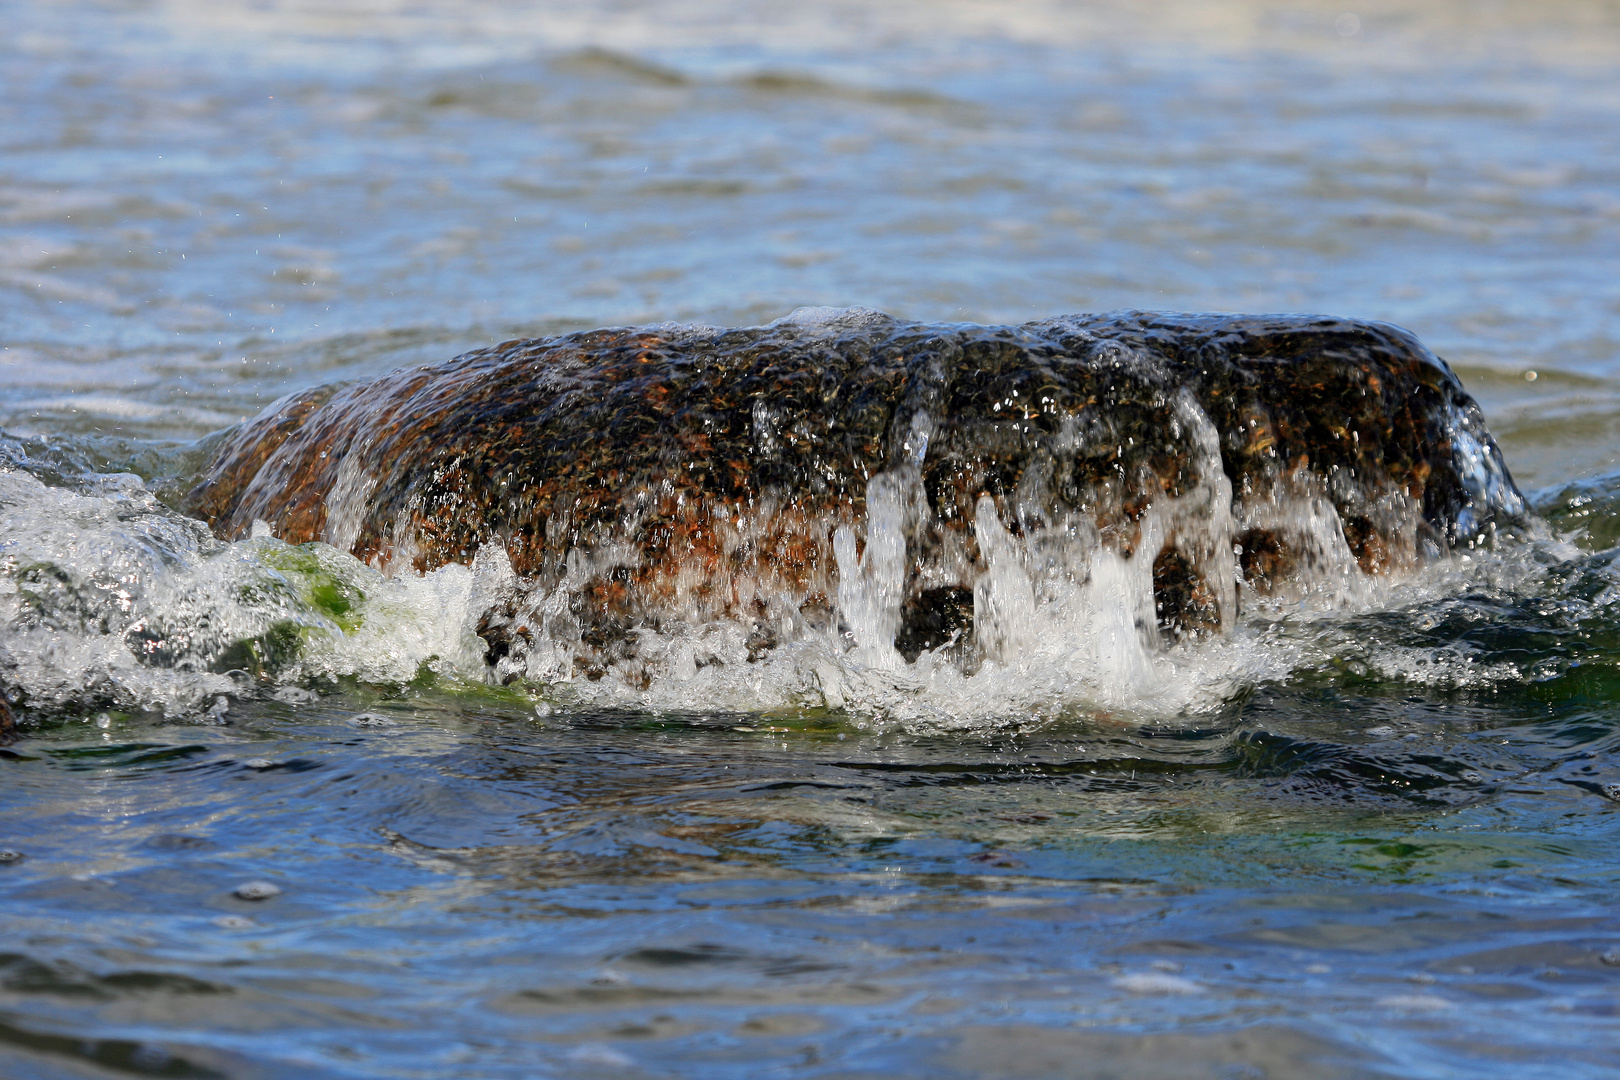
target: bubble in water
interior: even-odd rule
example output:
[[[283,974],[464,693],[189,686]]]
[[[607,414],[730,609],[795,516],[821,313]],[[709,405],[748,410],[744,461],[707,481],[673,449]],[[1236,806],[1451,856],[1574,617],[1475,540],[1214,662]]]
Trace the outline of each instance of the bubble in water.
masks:
[[[259,770],[264,770],[269,769],[275,766],[276,762],[270,758],[250,758],[242,762],[243,766],[250,769]]]
[[[0,849],[0,865],[10,864],[22,861],[24,857],[24,853],[16,850],[4,849]]]
[[[1620,801],[1620,782],[1611,781],[1603,784],[1601,789],[1604,796],[1609,799],[1615,801]]]
[[[253,927],[257,924],[248,917],[236,915],[223,915],[212,919],[213,924],[224,929],[245,929]]]
[[[278,895],[283,891],[280,887],[272,883],[264,881],[250,881],[237,886],[233,891],[234,895],[240,899],[251,901],[263,901]]]

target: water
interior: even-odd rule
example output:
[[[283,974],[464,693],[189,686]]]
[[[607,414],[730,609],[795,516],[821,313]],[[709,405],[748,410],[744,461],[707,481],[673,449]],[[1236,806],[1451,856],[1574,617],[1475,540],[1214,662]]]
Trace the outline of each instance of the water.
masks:
[[[577,6],[0,3],[0,59],[0,560],[0,673],[29,692],[22,739],[1,754],[0,1061],[7,1076],[1588,1076],[1608,1075],[1620,986],[1614,815],[1620,807],[1620,566],[1620,199],[1620,19],[1604,4],[1309,5],[805,4],[781,12],[728,3]],[[201,462],[195,441],[290,392],[523,336],[648,321],[756,324],[811,304],[871,306],[906,318],[1002,322],[1113,308],[1322,311],[1407,325],[1457,368],[1546,524],[1527,539],[1244,623],[1216,643],[1153,657],[1146,677],[1078,695],[1038,650],[1085,642],[1050,632],[998,681],[951,675],[930,688],[891,678],[828,698],[817,678],[720,685],[716,666],[633,693],[611,680],[494,684],[471,622],[498,564],[388,578],[331,548],[295,549],[264,535],[224,545],[169,509]],[[301,641],[262,682],[218,658],[280,623]]]

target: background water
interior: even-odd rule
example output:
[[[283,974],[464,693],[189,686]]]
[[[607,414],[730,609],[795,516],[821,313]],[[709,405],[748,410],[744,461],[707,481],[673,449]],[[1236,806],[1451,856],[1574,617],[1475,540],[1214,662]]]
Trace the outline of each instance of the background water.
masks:
[[[537,4],[191,2],[0,4],[0,427],[11,437],[1,491],[7,678],[38,688],[77,672],[93,691],[24,713],[26,738],[1,756],[0,1069],[8,1076],[1611,1076],[1620,979],[1616,835],[1620,724],[1620,535],[1620,9],[1608,3],[1234,3]],[[1215,705],[1170,720],[1131,714],[938,730],[837,710],[608,709],[487,685],[434,632],[458,582],[371,584],[379,640],[332,647],[272,694],[211,674],[108,660],[135,617],[232,629],[207,603],[230,566],[260,568],[258,548],[213,551],[127,475],[165,492],[192,441],[301,386],[371,374],[517,336],[640,321],[760,322],[806,304],[862,304],[914,319],[1005,321],[1108,308],[1322,311],[1404,324],[1456,365],[1551,527],[1544,538],[1248,644],[1283,661]],[[232,893],[250,880],[282,889],[257,902]]]

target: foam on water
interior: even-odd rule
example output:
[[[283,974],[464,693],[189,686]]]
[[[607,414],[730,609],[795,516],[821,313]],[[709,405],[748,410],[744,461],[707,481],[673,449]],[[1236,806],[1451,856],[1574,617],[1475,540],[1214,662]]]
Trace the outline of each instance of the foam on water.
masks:
[[[234,544],[219,543],[202,524],[166,509],[132,474],[90,477],[75,488],[51,487],[24,470],[0,471],[0,677],[30,707],[56,711],[112,705],[179,715],[207,715],[219,697],[352,676],[382,682],[409,683],[426,664],[448,673],[477,672],[483,643],[465,631],[468,614],[480,601],[477,576],[468,567],[452,566],[427,576],[388,578],[325,543],[292,548],[264,534]]]
[[[825,618],[801,615],[798,596],[769,596],[769,583],[753,582],[771,625],[719,618],[697,592],[676,596],[672,610],[634,631],[634,648],[604,669],[582,669],[573,649],[584,629],[571,612],[575,591],[625,552],[574,550],[565,578],[547,590],[519,580],[499,545],[486,545],[470,566],[453,564],[419,575],[395,559],[386,573],[341,551],[353,514],[331,514],[327,542],[288,546],[261,525],[243,542],[220,543],[199,523],[167,509],[133,474],[91,474],[49,484],[18,463],[0,474],[0,682],[29,708],[58,713],[114,706],[205,718],[228,697],[307,692],[349,678],[402,686],[428,671],[457,681],[514,682],[552,700],[650,709],[842,709],[865,719],[945,728],[1020,723],[1080,713],[1163,720],[1206,712],[1259,684],[1324,666],[1443,686],[1478,685],[1525,675],[1511,663],[1482,661],[1451,645],[1361,640],[1350,619],[1365,613],[1404,611],[1421,627],[1424,608],[1480,588],[1524,596],[1541,588],[1549,570],[1582,555],[1543,529],[1534,538],[1368,574],[1356,563],[1331,502],[1309,491],[1245,508],[1239,521],[1212,425],[1189,399],[1177,410],[1204,458],[1200,485],[1152,504],[1141,518],[1137,552],[1177,551],[1207,585],[1208,624],[1167,634],[1155,609],[1154,561],[1120,554],[1081,516],[1011,530],[988,497],[980,499],[972,527],[979,554],[971,567],[973,630],[907,660],[897,648],[911,534],[927,507],[919,482],[930,426],[926,414],[913,423],[907,458],[869,481],[864,520],[828,523],[837,570]],[[1245,580],[1238,537],[1259,525],[1287,537],[1298,564],[1292,576],[1270,590]],[[535,629],[523,650],[492,658],[480,630],[502,604]],[[367,479],[358,475],[329,496],[338,509],[363,499]]]

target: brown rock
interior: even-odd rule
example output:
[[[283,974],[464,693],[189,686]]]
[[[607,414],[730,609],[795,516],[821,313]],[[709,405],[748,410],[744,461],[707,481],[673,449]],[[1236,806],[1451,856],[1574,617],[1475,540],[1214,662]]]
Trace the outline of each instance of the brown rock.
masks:
[[[1527,513],[1477,408],[1448,367],[1406,332],[1385,324],[1319,317],[1125,314],[1067,317],[1013,327],[913,324],[858,309],[830,319],[743,329],[653,326],[511,342],[366,382],[291,395],[228,436],[188,501],[222,538],[242,537],[260,519],[290,544],[322,539],[384,567],[431,569],[500,542],[518,574],[536,588],[566,590],[587,675],[633,627],[672,618],[756,618],[763,650],[783,621],[830,618],[838,585],[832,533],[848,525],[865,544],[869,499],[879,490],[905,537],[905,599],[897,641],[909,656],[967,632],[974,583],[985,562],[975,522],[983,499],[1012,537],[1078,530],[1127,558],[1149,536],[1160,625],[1172,636],[1214,630],[1231,620],[1231,541],[1250,589],[1266,593],[1325,555],[1288,507],[1317,505],[1363,572],[1381,573],[1489,539]],[[516,606],[485,624],[497,652],[538,629],[514,623]]]

